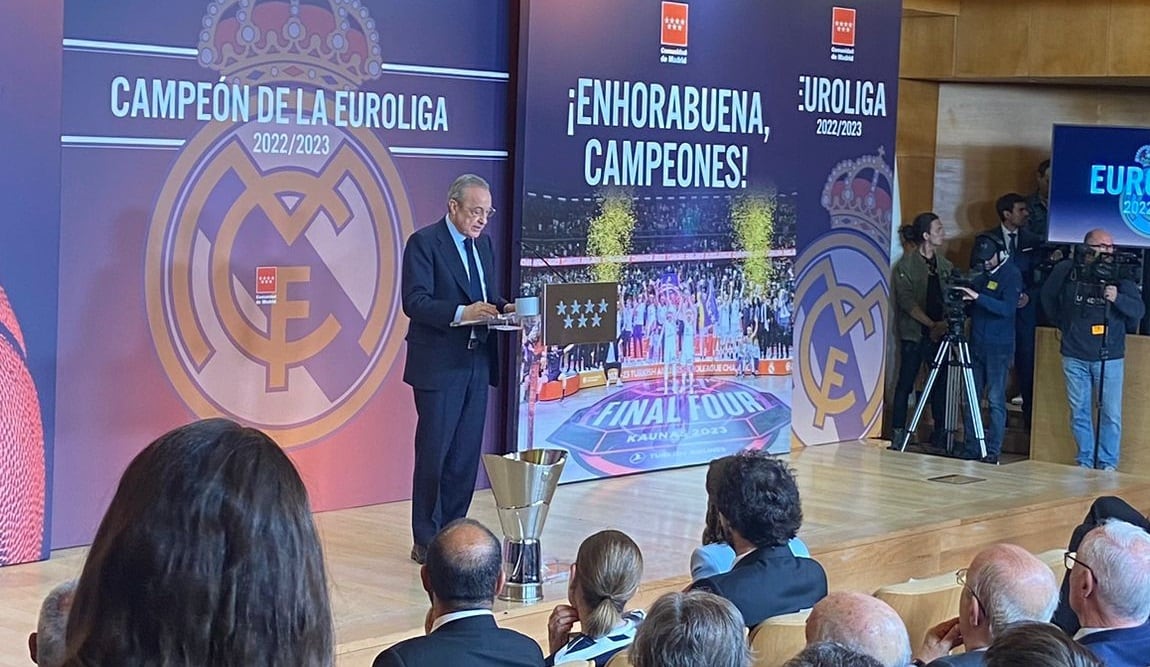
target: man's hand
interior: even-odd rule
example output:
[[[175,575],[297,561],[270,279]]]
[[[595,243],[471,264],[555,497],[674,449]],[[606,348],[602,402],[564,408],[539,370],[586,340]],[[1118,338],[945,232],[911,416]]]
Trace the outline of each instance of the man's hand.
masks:
[[[936,322],[931,326],[929,334],[932,341],[936,342],[942,338],[946,334],[948,326],[944,320],[939,322]]]
[[[1017,306],[1018,309],[1024,308],[1028,305],[1029,301],[1029,295],[1025,292],[1021,292],[1019,298]]]
[[[961,292],[964,301],[975,301],[980,297],[979,293],[973,290],[963,286],[959,286],[954,288]]]
[[[498,309],[492,304],[482,301],[478,301],[464,307],[461,320],[466,321],[471,321],[495,318],[499,313]]]
[[[573,606],[561,604],[555,607],[548,620],[548,636],[550,652],[552,655],[565,646],[569,639],[574,623],[579,620],[577,611]]]
[[[504,306],[503,311],[505,314],[516,313],[516,305],[513,301],[508,303]]]
[[[920,650],[915,653],[915,658],[925,663],[929,663],[939,658],[947,655],[956,647],[963,643],[958,624],[958,618],[955,617],[932,627],[927,632],[923,640]]]
[[[1117,286],[1109,285],[1104,288],[1104,297],[1108,302],[1114,303],[1118,295],[1118,290]]]

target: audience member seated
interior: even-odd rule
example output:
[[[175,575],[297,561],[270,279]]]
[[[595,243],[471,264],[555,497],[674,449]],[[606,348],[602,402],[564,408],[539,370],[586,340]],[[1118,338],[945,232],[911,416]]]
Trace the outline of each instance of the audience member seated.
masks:
[[[497,627],[492,610],[493,601],[504,585],[500,543],[490,530],[474,520],[463,518],[446,525],[429,545],[426,560],[420,571],[423,587],[429,596],[431,604],[425,636],[408,639],[389,648],[376,657],[373,667],[425,667],[542,666],[545,660],[537,643],[522,634]]]
[[[64,664],[66,647],[65,636],[69,611],[72,605],[76,586],[76,580],[69,580],[58,585],[49,592],[42,603],[39,614],[36,632],[31,633],[29,637],[29,651],[32,662],[44,667],[60,667]]]
[[[649,608],[647,618],[640,627],[629,652],[631,667],[750,667],[750,656],[745,636],[743,619],[733,604],[727,600],[712,594],[700,591],[691,591],[683,593],[669,593],[656,600]]]
[[[833,592],[814,606],[806,625],[807,646],[822,642],[834,642],[860,653],[870,656],[886,667],[906,667],[911,662],[911,650],[907,630],[901,618],[889,605],[873,596],[855,592]]]
[[[1082,540],[1086,534],[1108,519],[1117,519],[1140,527],[1144,530],[1150,532],[1150,521],[1140,512],[1120,498],[1111,496],[1104,496],[1095,500],[1080,525],[1075,528],[1069,541],[1068,550],[1074,552],[1078,551]],[[1060,627],[1069,635],[1073,636],[1080,629],[1080,624],[1069,604],[1069,588],[1070,572],[1067,571],[1061,586],[1059,606],[1054,616],[1053,622]]]
[[[749,628],[770,617],[810,608],[827,594],[827,579],[822,566],[811,558],[796,558],[787,545],[801,527],[802,513],[798,490],[792,473],[784,462],[760,452],[743,452],[722,465],[714,500],[726,541],[736,552],[736,560],[731,571],[698,580],[690,588],[711,592],[726,598],[736,605]]]
[[[735,561],[735,551],[726,541],[726,535],[720,523],[714,500],[721,477],[722,466],[735,457],[727,456],[711,460],[705,482],[708,499],[704,531],[702,537],[702,545],[693,551],[691,557],[691,576],[694,581],[730,571]],[[809,548],[796,536],[788,542],[788,547],[796,557],[810,557]]]
[[[967,568],[958,572],[959,585],[963,586],[957,617],[937,625],[928,632],[916,657],[916,661],[940,667],[979,666],[985,663],[985,650],[1001,630],[1011,624],[1023,621],[1049,621],[1058,602],[1058,586],[1050,567],[1029,552],[1013,544],[995,544],[978,553]],[[965,653],[948,655],[951,650],[960,645],[965,646]]]
[[[151,443],[129,464],[95,536],[78,583],[67,627],[67,667],[125,665],[327,667],[334,661],[333,628],[323,558],[304,485],[289,458],[265,433],[222,419],[208,419],[177,428]]]
[[[625,606],[637,591],[642,576],[643,562],[639,548],[629,536],[616,530],[604,530],[589,537],[581,543],[575,562],[572,566],[568,587],[568,605],[557,605],[548,620],[548,633],[551,656],[547,658],[547,666],[577,661],[594,661],[596,667],[604,667],[611,657],[631,644],[644,615],[642,610],[624,612]],[[575,622],[580,622],[581,632],[574,634],[570,633]]]
[[[985,664],[989,667],[1103,667],[1103,663],[1090,652],[1070,639],[1062,630],[1052,624],[1039,622],[1023,622],[1009,626],[1001,632],[987,651]]]
[[[782,667],[882,667],[881,663],[872,657],[846,647],[834,642],[827,641],[809,645],[805,649],[785,663]]]
[[[1150,662],[1150,626],[1146,623],[1150,612],[1150,535],[1137,526],[1117,520],[1108,520],[1085,535],[1077,552],[1069,552],[1065,558],[1068,571],[1070,604],[1082,626],[1074,637],[1088,648],[1108,667],[1146,667]]]

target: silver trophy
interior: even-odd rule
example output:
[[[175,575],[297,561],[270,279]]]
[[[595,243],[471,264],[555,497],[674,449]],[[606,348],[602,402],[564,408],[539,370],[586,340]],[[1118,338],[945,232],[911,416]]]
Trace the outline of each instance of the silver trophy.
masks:
[[[504,536],[503,559],[506,583],[499,599],[517,602],[534,602],[542,599],[542,556],[540,538],[552,499],[567,458],[567,452],[559,449],[535,449],[501,455],[486,454],[484,462],[491,484]]]

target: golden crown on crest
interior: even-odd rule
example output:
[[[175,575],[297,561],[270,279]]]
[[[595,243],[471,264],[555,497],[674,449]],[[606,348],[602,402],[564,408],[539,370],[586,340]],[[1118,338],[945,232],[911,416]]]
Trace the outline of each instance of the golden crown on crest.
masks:
[[[235,84],[259,84],[273,82],[296,82],[323,88],[357,88],[365,82],[381,75],[383,65],[379,36],[375,22],[361,0],[212,0],[207,7],[199,34],[198,59],[201,65],[218,71]]]
[[[821,197],[821,203],[830,215],[832,228],[850,228],[862,232],[884,247],[889,243],[892,225],[894,181],[892,171],[885,160],[885,148],[879,147],[877,153],[839,162],[829,175]]]

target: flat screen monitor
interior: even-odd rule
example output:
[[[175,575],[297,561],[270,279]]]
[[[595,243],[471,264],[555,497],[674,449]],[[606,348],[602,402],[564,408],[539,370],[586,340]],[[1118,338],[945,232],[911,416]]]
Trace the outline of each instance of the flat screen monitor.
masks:
[[[1081,243],[1086,233],[1094,228],[1104,228],[1112,234],[1117,246],[1135,248],[1150,248],[1150,128],[1102,126],[1060,125],[1053,128],[1048,229],[1048,240],[1057,243]]]

